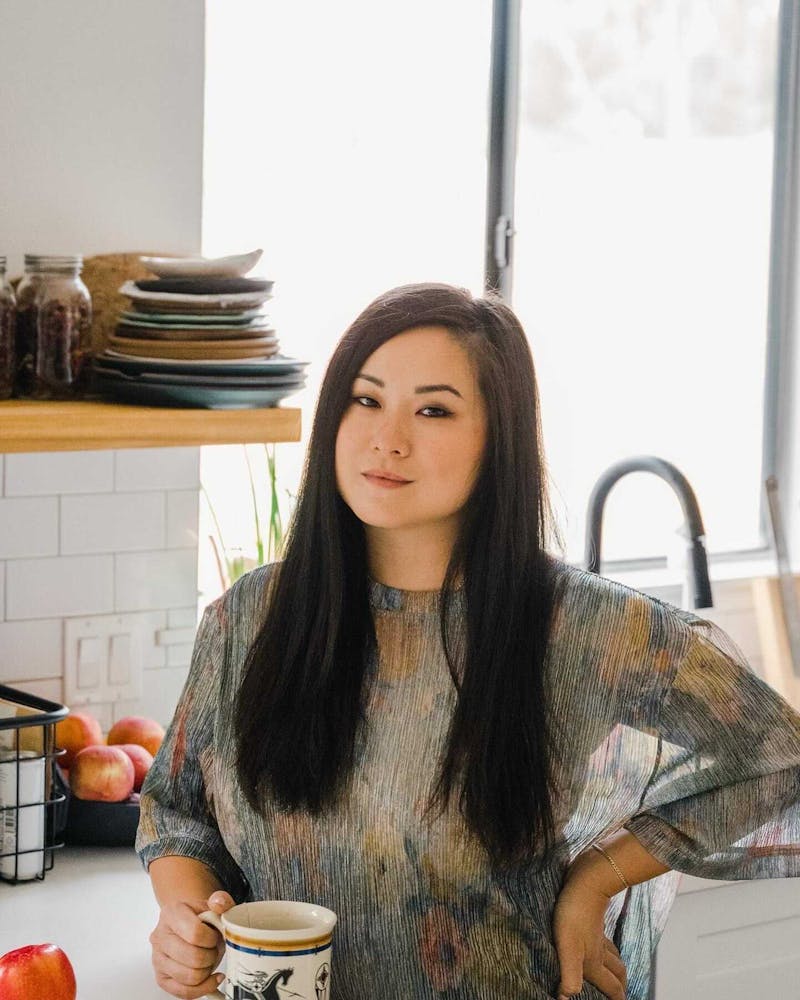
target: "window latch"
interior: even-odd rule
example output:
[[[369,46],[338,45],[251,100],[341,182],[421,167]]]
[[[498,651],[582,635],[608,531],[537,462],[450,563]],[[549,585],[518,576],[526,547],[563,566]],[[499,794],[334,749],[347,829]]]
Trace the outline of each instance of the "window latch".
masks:
[[[494,230],[494,259],[496,267],[499,269],[507,267],[509,262],[509,243],[515,231],[512,227],[510,218],[504,215],[500,215],[497,219]]]

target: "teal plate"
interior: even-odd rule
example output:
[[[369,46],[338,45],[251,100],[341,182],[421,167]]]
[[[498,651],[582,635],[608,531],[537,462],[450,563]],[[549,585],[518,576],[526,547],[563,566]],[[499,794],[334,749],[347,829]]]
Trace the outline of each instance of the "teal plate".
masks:
[[[121,377],[103,373],[95,369],[94,378],[94,388],[101,394],[116,400],[135,404],[182,408],[225,409],[245,409],[275,407],[283,399],[300,391],[303,386],[295,386],[252,388],[244,386],[240,388],[197,385],[156,384],[125,380]]]
[[[254,361],[183,361],[168,359],[152,359],[131,357],[107,350],[96,356],[96,363],[106,369],[113,369],[131,375],[146,373],[240,376],[261,378],[274,375],[303,374],[303,370],[310,363],[282,355],[275,355],[266,359]]]
[[[266,319],[267,315],[261,308],[240,312],[230,313],[220,312],[199,314],[159,313],[148,313],[125,310],[121,311],[119,315],[120,320],[131,325],[140,325],[146,327],[156,327],[219,326],[221,321],[226,325],[247,325],[257,319]]]
[[[95,364],[95,372],[102,377],[113,381],[135,383],[186,385],[204,385],[224,387],[274,388],[291,386],[301,388],[306,385],[306,378],[303,373],[283,375],[247,375],[243,376],[229,375],[207,375],[196,373],[191,374],[142,372],[137,374],[128,374]]]

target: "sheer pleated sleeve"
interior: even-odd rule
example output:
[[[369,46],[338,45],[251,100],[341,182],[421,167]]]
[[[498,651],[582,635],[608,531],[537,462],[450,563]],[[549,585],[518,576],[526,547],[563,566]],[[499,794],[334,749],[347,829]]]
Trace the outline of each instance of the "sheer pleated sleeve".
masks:
[[[224,886],[237,901],[246,895],[247,883],[240,869],[227,850],[217,824],[213,780],[216,711],[219,700],[219,681],[225,647],[220,620],[225,614],[223,597],[206,608],[197,632],[188,677],[163,743],[147,776],[141,792],[140,818],[135,847],[145,868],[156,858],[173,855],[195,858],[213,870]]]
[[[689,615],[690,643],[663,698],[657,730],[658,742],[656,761],[639,810],[625,825],[658,860],[675,870],[702,878],[728,880],[800,876],[800,716],[778,693],[755,674],[728,635],[714,623]]]

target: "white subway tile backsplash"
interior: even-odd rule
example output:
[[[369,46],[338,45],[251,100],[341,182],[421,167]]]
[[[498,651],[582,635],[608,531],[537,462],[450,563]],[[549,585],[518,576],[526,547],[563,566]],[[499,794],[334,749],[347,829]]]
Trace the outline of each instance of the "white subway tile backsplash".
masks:
[[[188,667],[177,667],[145,672],[143,697],[137,701],[119,701],[112,706],[115,721],[127,715],[135,714],[153,718],[166,728],[171,720],[179,697],[185,683],[188,672]]]
[[[66,496],[61,499],[61,524],[60,541],[62,554],[82,554],[106,552],[120,552],[157,549],[163,546],[165,535],[165,496],[159,492],[140,492],[97,495]]]
[[[194,548],[181,550],[115,555],[115,575],[116,611],[126,611],[165,608],[172,606],[183,606],[197,598],[197,552]]]
[[[170,549],[196,547],[198,543],[199,499],[199,492],[195,490],[172,490],[167,495],[167,534],[166,547]]]
[[[94,702],[89,709],[107,730],[115,719],[127,714],[146,714],[168,724],[186,677],[197,624],[197,559],[200,475],[200,448],[136,449],[121,451],[0,455],[0,682],[63,703],[65,619],[132,613],[143,620],[145,685],[144,697],[134,702]],[[167,646],[156,645],[158,634],[171,639]]]
[[[58,551],[58,499],[54,497],[45,498],[7,499],[0,500],[0,558],[15,558],[56,555]]]
[[[100,723],[103,734],[107,735],[108,731],[113,723],[113,712],[112,703],[93,703],[90,705],[83,705],[75,706],[75,711],[80,711],[88,714],[96,718]]]
[[[121,491],[144,490],[156,489],[165,490],[200,489],[200,449],[195,447],[180,448],[129,449],[116,452],[115,490]]]
[[[167,666],[171,667],[186,666],[190,665],[193,648],[193,644],[188,644],[167,646]]]
[[[63,625],[61,619],[49,619],[20,622],[9,622],[0,624],[0,683],[11,684],[13,680],[29,680],[60,677],[63,669]]]
[[[167,627],[171,629],[176,628],[191,628],[196,630],[198,623],[196,606],[186,608],[172,609],[167,612]]]
[[[164,650],[157,645],[157,636],[167,625],[167,612],[161,609],[142,612],[139,616],[143,622],[147,622],[147,626],[149,630],[149,638],[144,650],[144,665],[145,669],[159,668],[165,665]]]
[[[63,684],[61,678],[49,678],[51,679],[28,680],[22,680],[17,683],[10,683],[10,686],[33,695],[55,702],[59,704],[63,704]]]
[[[90,451],[86,452],[70,452],[11,454],[5,456],[5,497],[82,493],[109,492],[113,489],[113,451]]]
[[[114,583],[114,557],[110,555],[92,555],[88,556],[66,556],[51,558],[9,560],[6,565],[6,620],[48,618],[114,611],[113,587]]]
[[[159,631],[156,636],[156,642],[162,646],[168,646],[186,644],[193,644],[195,635],[195,627],[187,628],[168,628]]]

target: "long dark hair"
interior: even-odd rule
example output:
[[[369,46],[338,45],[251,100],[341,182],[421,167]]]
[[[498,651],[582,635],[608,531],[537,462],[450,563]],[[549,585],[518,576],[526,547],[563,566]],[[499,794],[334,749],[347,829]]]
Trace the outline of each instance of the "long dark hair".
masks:
[[[554,840],[551,720],[545,702],[544,662],[555,599],[555,560],[545,550],[551,533],[560,542],[546,487],[537,384],[530,349],[519,320],[497,295],[475,296],[445,284],[404,285],[380,296],[361,313],[341,338],[329,362],[319,394],[303,475],[282,559],[271,581],[264,621],[248,652],[236,710],[238,776],[249,803],[259,810],[268,794],[283,807],[318,814],[334,803],[347,785],[365,729],[366,665],[377,646],[370,604],[365,528],[336,491],[335,446],[339,425],[352,396],[352,384],[366,359],[389,338],[417,326],[444,326],[475,362],[487,414],[487,441],[481,469],[466,504],[441,591],[441,631],[445,654],[458,695],[447,742],[427,809],[445,810],[455,790],[464,819],[498,867],[523,861],[549,849]],[[454,662],[448,624],[452,589],[463,581],[466,612],[463,662]]]

